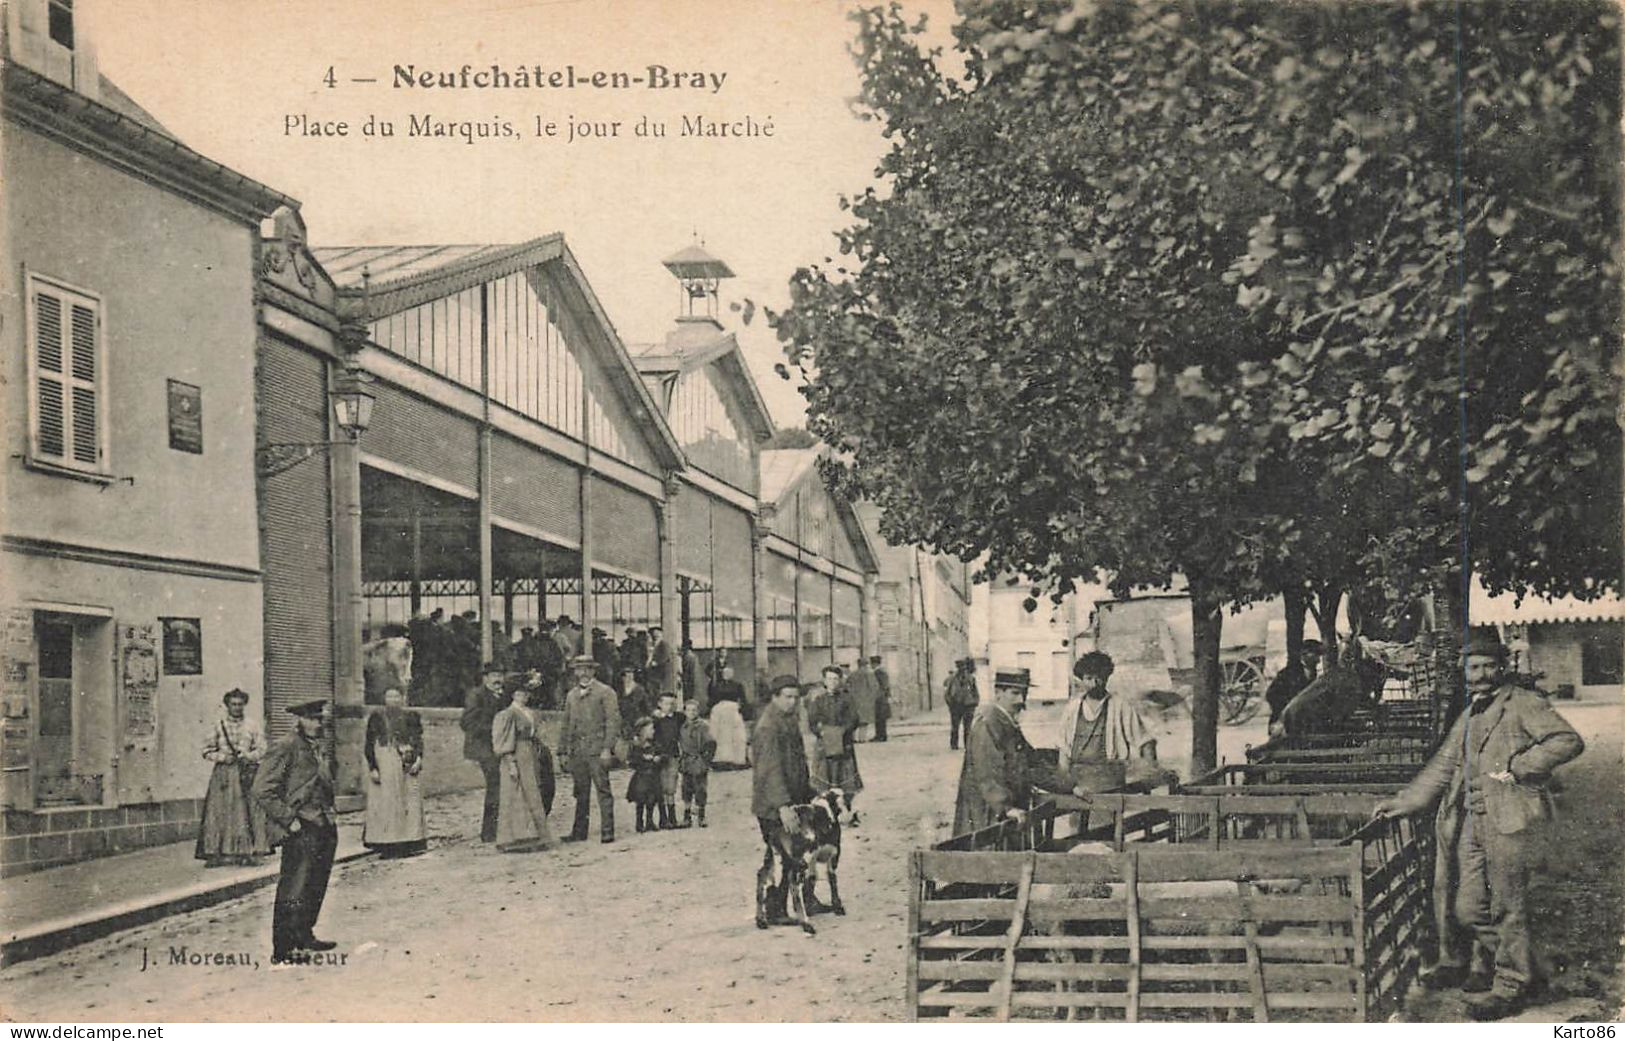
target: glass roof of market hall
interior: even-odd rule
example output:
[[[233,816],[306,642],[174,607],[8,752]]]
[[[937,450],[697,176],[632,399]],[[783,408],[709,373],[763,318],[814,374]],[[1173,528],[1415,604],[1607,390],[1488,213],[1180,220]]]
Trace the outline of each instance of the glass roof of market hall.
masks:
[[[492,401],[653,475],[682,466],[676,439],[559,233],[518,244],[448,244],[322,247],[311,251],[348,299],[369,320],[370,339],[381,348],[470,389],[487,392]],[[489,337],[489,372],[481,372],[481,322],[483,313]]]

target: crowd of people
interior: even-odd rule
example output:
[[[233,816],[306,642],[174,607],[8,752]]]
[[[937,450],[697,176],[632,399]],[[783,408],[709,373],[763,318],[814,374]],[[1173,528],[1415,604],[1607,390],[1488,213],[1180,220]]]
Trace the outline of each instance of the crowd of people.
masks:
[[[557,752],[574,788],[574,818],[563,842],[588,840],[595,795],[602,843],[616,841],[611,767],[619,761],[630,767],[623,796],[634,805],[638,833],[707,825],[709,775],[722,757],[753,768],[751,812],[757,818],[769,866],[792,850],[796,807],[831,789],[840,789],[848,825],[859,823],[854,801],[864,787],[856,747],[866,737],[884,741],[889,681],[871,658],[852,671],[826,665],[816,684],[781,675],[766,685],[761,706],[751,706],[727,667],[708,686],[712,703],[677,689],[676,672],[622,665],[620,691],[606,684],[598,655],[572,655]],[[1438,849],[1434,888],[1438,952],[1421,985],[1469,992],[1468,1012],[1477,1019],[1500,1018],[1528,1004],[1544,987],[1526,907],[1531,857],[1551,812],[1548,784],[1554,769],[1582,753],[1583,740],[1538,692],[1507,670],[1507,654],[1493,634],[1476,632],[1464,653],[1468,700],[1433,757],[1408,786],[1376,807],[1378,817],[1432,813]],[[202,749],[212,765],[196,853],[211,865],[250,861],[280,846],[282,857],[272,932],[274,963],[302,960],[334,946],[314,935],[336,844],[333,780],[320,742],[323,701],[292,706],[296,731],[269,748],[257,723],[245,715],[248,694],[232,689]],[[1025,669],[998,669],[989,701],[979,702],[972,660],[958,662],[943,691],[951,717],[950,749],[965,743],[953,825],[957,834],[1024,817],[1037,793],[1146,789],[1173,778],[1158,764],[1155,734],[1135,700],[1111,693],[1112,659],[1093,651],[1078,659],[1053,761],[1029,743],[1020,722],[1031,680]],[[479,765],[486,781],[480,838],[509,853],[553,848],[551,817],[558,769],[535,708],[541,685],[509,682],[504,664],[487,661],[463,705],[464,755]],[[364,752],[368,773],[364,842],[385,857],[412,856],[426,849],[420,776],[424,767],[423,723],[393,688],[367,721]],[[758,925],[799,924],[787,914],[785,891],[768,889]],[[634,649],[631,661],[655,665],[659,630],[647,658]],[[746,751],[742,713],[755,717]],[[1289,678],[1308,685],[1313,673]]]
[[[388,624],[379,631],[380,638],[405,637],[411,648],[410,680],[407,689],[409,703],[416,706],[460,707],[468,690],[478,682],[484,663],[494,664],[534,691],[533,707],[549,711],[561,708],[570,685],[570,662],[588,647],[598,681],[615,686],[629,670],[638,685],[654,691],[669,690],[705,701],[719,680],[720,663],[714,662],[708,674],[692,644],[674,650],[659,626],[624,626],[618,644],[603,628],[593,627],[590,632],[568,615],[540,619],[535,626],[524,626],[513,640],[499,623],[491,623],[491,655],[482,658],[479,615],[471,609],[448,617],[442,607],[427,613],[417,613],[404,625]]]

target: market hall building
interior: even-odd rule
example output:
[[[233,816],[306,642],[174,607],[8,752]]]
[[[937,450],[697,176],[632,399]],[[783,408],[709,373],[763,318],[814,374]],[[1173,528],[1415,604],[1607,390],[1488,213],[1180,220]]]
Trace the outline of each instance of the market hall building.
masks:
[[[266,533],[266,690],[274,724],[282,706],[332,689],[341,792],[360,791],[360,731],[368,703],[382,694],[367,677],[368,658],[439,609],[447,619],[471,611],[482,661],[541,620],[567,616],[617,643],[627,628],[660,625],[675,649],[691,644],[706,675],[725,660],[748,689],[767,671],[770,647],[768,558],[775,540],[759,498],[761,449],[773,426],[734,340],[716,319],[716,285],[727,266],[694,247],[667,259],[686,305],[665,341],[629,353],[559,234],[513,246],[309,247],[296,212],[280,213],[262,265],[262,503]],[[413,662],[413,691],[427,724],[432,791],[464,787],[478,776],[462,759],[457,705],[478,674],[438,660]],[[825,596],[807,595],[805,624],[781,627],[792,646],[795,632],[832,633],[829,604],[839,603],[847,662],[864,650],[862,574],[828,595],[836,564],[811,540],[794,550],[811,574],[823,567]],[[369,422],[354,439],[334,436],[325,399],[358,380],[372,397]],[[332,626],[309,608],[326,594],[334,606]],[[323,463],[306,447],[331,442]]]

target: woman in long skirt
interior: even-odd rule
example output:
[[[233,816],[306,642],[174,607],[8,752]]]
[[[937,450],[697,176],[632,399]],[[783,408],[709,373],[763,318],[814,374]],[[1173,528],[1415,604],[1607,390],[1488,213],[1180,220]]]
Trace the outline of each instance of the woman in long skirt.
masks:
[[[712,767],[724,769],[749,766],[748,749],[749,734],[741,714],[738,701],[724,700],[713,704],[710,715],[710,726],[718,746]]]
[[[426,837],[420,776],[424,746],[421,716],[404,708],[405,696],[398,687],[384,691],[384,707],[369,715],[365,734],[364,753],[370,773],[362,844],[388,858],[413,856],[426,851]]]
[[[203,757],[214,764],[205,798],[194,855],[211,867],[253,863],[255,858],[269,852],[263,810],[248,796],[259,762],[267,750],[260,725],[244,713],[250,695],[238,688],[224,694],[225,715],[216,722],[204,744]]]
[[[554,847],[555,841],[549,828],[541,791],[538,763],[541,745],[536,717],[527,706],[529,691],[521,685],[513,691],[512,703],[495,716],[492,726],[493,751],[498,758],[500,782],[496,845],[502,852],[526,852]]]

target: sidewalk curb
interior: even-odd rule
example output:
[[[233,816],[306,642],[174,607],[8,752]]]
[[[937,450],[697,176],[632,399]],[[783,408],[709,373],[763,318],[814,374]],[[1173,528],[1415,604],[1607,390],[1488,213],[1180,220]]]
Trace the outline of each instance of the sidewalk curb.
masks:
[[[181,913],[215,905],[243,896],[276,881],[280,872],[273,863],[252,876],[221,883],[205,882],[69,917],[33,924],[10,935],[0,946],[0,968],[53,954],[107,935]],[[362,848],[334,857],[334,867],[371,855],[374,851]]]

